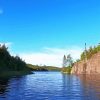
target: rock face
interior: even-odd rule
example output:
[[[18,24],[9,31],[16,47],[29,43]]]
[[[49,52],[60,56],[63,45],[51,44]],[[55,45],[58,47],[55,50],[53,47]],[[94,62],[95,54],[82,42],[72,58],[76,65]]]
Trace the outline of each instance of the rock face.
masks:
[[[71,72],[73,74],[100,74],[100,52],[99,52],[95,54],[91,57],[91,58],[86,61],[85,60],[83,61],[78,62],[74,64]]]

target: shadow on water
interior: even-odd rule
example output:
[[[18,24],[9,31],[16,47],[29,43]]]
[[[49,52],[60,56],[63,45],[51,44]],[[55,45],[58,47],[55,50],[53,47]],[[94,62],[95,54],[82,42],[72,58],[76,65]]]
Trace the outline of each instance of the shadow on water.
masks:
[[[8,93],[10,89],[9,90],[10,82],[13,78],[15,79],[16,77],[16,80],[18,80],[22,77],[19,76],[15,77],[16,76],[12,77],[0,77],[0,97],[1,97],[5,98],[6,93]]]
[[[6,78],[2,77],[4,78],[0,77],[0,96],[2,96],[7,92],[7,88],[9,83],[10,78]]]

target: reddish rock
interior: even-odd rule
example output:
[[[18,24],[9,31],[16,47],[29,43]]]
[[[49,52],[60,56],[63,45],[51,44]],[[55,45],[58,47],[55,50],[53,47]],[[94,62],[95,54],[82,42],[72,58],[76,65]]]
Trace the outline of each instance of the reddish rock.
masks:
[[[100,52],[97,52],[99,53],[94,54],[91,58],[86,61],[86,60],[75,63],[72,69],[71,73],[74,74],[100,74]]]

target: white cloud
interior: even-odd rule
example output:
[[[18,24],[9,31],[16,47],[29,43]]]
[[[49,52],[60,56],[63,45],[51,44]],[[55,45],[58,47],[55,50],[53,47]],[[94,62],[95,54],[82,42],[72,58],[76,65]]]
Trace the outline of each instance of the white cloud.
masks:
[[[44,48],[42,52],[38,52],[26,53],[20,53],[19,56],[28,63],[35,64],[41,65],[39,64],[46,65],[50,65],[55,66],[62,67],[62,63],[63,55],[65,54],[66,55],[71,54],[71,55],[73,58],[75,60],[79,58],[82,51],[82,49],[78,47],[72,47],[70,48],[66,49],[68,48],[61,49],[63,48]]]
[[[10,47],[12,44],[12,42],[0,42],[1,45],[5,44],[6,47]]]

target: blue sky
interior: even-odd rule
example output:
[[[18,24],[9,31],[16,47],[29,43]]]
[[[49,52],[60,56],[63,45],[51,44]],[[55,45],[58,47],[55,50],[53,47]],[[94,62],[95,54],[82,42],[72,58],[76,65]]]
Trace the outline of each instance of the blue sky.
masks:
[[[48,54],[49,51],[49,56],[53,55],[56,50],[62,50],[60,51],[61,55],[60,54],[56,52],[60,59],[64,53],[63,50],[67,52],[69,49],[69,51],[74,50],[79,50],[79,53],[84,47],[84,43],[86,42],[88,46],[93,45],[97,45],[100,41],[100,0],[0,0],[0,42],[5,43],[10,43],[12,44],[11,49],[14,53],[21,55],[23,59],[27,59],[26,55],[29,57],[28,60],[30,59],[30,53],[39,56],[37,59],[39,59],[42,53],[43,54]],[[37,57],[33,55],[33,59],[30,63],[34,62],[35,65],[34,59]],[[55,54],[55,59],[56,61],[57,57]],[[22,56],[22,53],[24,53],[24,56]],[[42,58],[41,58],[41,64],[42,62]],[[52,60],[51,58],[47,60]],[[54,65],[52,63],[52,62],[50,64]],[[30,61],[25,60],[28,62]],[[42,63],[45,64],[45,63],[46,62]]]

